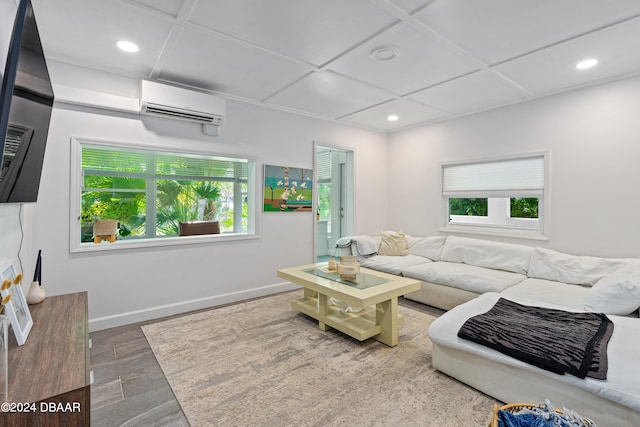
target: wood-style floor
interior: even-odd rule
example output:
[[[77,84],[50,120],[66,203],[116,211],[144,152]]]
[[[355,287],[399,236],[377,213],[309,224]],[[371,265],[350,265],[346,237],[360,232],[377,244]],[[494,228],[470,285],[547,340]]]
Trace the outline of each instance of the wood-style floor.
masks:
[[[94,381],[91,387],[91,427],[140,426],[190,426],[153,353],[141,329],[142,325],[164,320],[157,320],[94,332],[89,335],[92,343],[90,362],[94,377]],[[400,305],[438,316],[442,314],[441,310],[399,297]]]

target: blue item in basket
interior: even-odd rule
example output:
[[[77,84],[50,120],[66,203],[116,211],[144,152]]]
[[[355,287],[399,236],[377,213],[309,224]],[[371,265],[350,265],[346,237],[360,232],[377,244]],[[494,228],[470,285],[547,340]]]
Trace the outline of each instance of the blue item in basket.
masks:
[[[500,427],[583,427],[587,426],[592,427],[598,427],[591,419],[582,417],[574,411],[563,407],[562,411],[556,410],[548,399],[545,403],[529,408],[525,407],[518,412],[514,413],[504,410],[499,410],[497,414]]]
[[[499,410],[498,413],[499,427],[553,427],[555,423],[553,419],[545,419],[537,414],[529,413],[514,414],[504,410]]]

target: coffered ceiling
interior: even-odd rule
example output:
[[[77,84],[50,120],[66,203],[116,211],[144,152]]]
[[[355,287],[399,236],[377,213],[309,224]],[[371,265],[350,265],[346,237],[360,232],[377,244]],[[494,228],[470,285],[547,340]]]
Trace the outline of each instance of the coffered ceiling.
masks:
[[[47,58],[135,78],[155,80],[215,93],[230,98],[388,132],[616,79],[640,74],[640,0],[629,0],[229,0],[32,0]],[[140,46],[137,53],[127,53],[115,48],[118,40],[130,40]],[[575,69],[580,60],[595,58],[599,64],[589,69]],[[397,121],[386,120],[392,114],[399,116]]]

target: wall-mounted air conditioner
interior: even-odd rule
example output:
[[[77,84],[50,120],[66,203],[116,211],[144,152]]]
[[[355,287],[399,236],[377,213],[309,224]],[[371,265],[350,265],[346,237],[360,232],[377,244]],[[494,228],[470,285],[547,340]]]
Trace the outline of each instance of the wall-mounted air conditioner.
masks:
[[[210,125],[219,126],[223,123],[226,111],[226,99],[209,94],[180,88],[142,79],[140,105],[140,114],[157,116],[193,122]]]

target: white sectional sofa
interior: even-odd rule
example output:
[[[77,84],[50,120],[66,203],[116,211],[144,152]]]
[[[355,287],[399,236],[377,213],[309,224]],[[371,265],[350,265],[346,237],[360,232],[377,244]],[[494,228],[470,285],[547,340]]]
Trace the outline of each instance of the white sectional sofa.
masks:
[[[382,247],[389,236],[402,241],[403,234],[386,232],[379,236],[354,236],[340,239],[337,244],[340,252],[354,254],[364,267],[414,278],[421,281],[423,289],[404,296],[448,311],[433,322],[428,331],[433,344],[433,367],[504,402],[542,402],[547,398],[559,407],[563,405],[591,418],[600,426],[640,426],[640,371],[637,367],[640,360],[640,320],[637,315],[640,304],[640,259],[616,259],[569,255],[544,248],[452,236],[418,237],[404,236],[406,247],[405,254],[380,255]],[[605,313],[614,324],[614,330],[608,345],[608,375],[606,380],[582,379],[569,375],[559,375],[520,361],[489,348],[458,337],[458,332],[467,319],[490,310],[500,297],[525,305],[560,309],[565,311]]]

